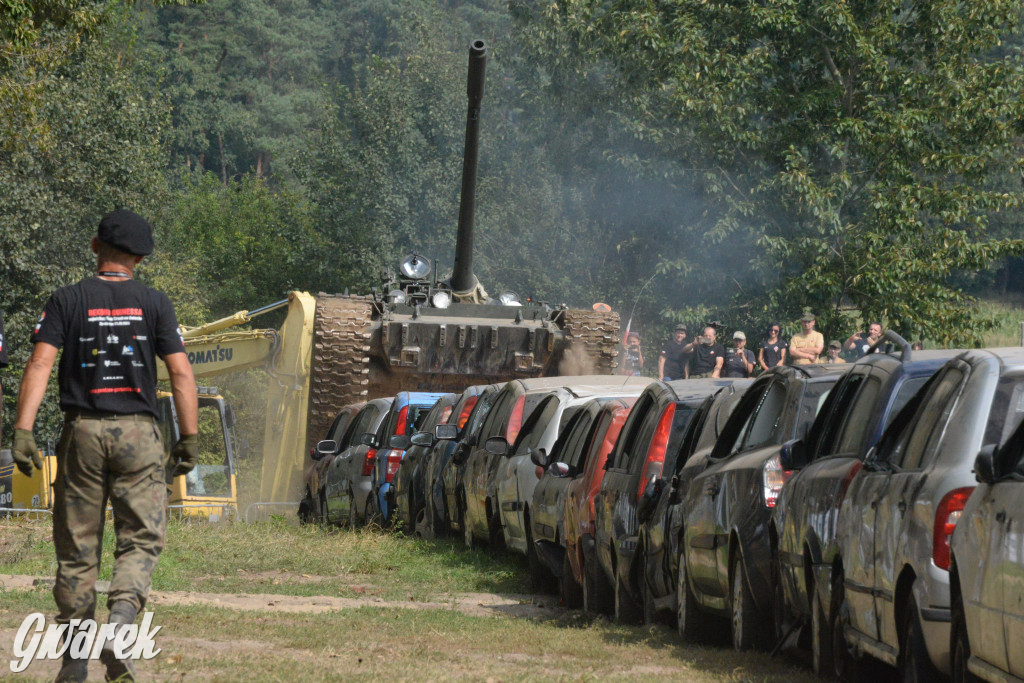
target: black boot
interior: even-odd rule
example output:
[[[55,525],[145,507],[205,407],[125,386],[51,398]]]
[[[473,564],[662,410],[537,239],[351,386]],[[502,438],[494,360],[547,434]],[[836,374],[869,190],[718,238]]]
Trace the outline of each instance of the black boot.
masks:
[[[100,652],[100,659],[106,668],[106,681],[114,681],[131,682],[136,681],[136,674],[133,661],[128,653],[122,658],[118,658],[114,652],[113,638],[104,642]],[[112,635],[115,637],[122,630],[134,623],[138,611],[126,601],[118,601],[112,606],[107,623],[116,625]]]
[[[65,638],[68,645],[67,649],[63,655],[62,666],[55,679],[55,683],[85,683],[88,676],[88,653],[86,653],[86,658],[80,659],[73,658],[71,654],[71,642],[76,632],[69,626],[66,632]]]

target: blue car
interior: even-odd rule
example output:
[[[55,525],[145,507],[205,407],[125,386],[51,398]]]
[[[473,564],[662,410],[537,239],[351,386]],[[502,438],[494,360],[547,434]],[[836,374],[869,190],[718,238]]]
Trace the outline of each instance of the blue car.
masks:
[[[382,422],[377,442],[383,444],[377,453],[371,481],[371,496],[369,496],[367,521],[376,520],[386,525],[391,522],[394,506],[391,482],[403,459],[407,448],[411,445],[409,440],[434,405],[445,393],[400,392],[395,396],[388,414]]]

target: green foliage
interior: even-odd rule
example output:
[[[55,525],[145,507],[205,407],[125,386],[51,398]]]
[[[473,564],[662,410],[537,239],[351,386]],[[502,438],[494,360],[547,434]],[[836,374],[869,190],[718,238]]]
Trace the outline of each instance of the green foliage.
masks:
[[[850,305],[899,329],[921,333],[950,344],[976,341],[984,326],[967,297],[945,283],[958,269],[975,270],[1023,247],[1019,241],[985,239],[990,216],[1020,206],[1020,186],[985,187],[984,181],[1000,173],[1019,178],[1017,149],[1021,70],[1017,53],[983,59],[1018,22],[1019,2],[989,3],[984,10],[950,1],[911,6],[836,2],[787,2],[762,5],[684,1],[661,5],[631,0],[610,5],[589,0],[566,0],[546,6],[538,44],[548,48],[559,39],[571,45],[553,65],[557,84],[560,69],[580,71],[580,64],[613,66],[617,114],[635,138],[656,141],[659,154],[644,161],[669,160],[671,174],[709,204],[709,220],[690,234],[715,250],[695,249],[662,263],[666,269],[694,273],[717,289],[699,302],[757,323],[773,315],[792,319],[808,304],[820,313],[827,332],[840,321],[839,310]]]

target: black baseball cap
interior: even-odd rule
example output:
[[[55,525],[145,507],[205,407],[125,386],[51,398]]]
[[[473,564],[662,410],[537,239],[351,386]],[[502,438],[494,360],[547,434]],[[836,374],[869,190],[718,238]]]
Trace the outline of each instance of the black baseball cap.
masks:
[[[117,249],[136,256],[145,256],[151,254],[154,248],[153,230],[149,222],[134,212],[127,210],[116,210],[105,215],[101,220],[98,227],[97,236],[99,240]]]
[[[685,332],[689,330],[687,330],[687,325],[683,323],[677,323],[674,328],[675,331],[681,331]]]

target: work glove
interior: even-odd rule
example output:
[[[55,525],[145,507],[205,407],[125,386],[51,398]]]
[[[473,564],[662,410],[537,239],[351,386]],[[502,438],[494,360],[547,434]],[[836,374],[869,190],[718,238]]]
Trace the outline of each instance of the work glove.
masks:
[[[171,453],[172,461],[176,463],[173,472],[173,476],[178,476],[185,475],[197,465],[200,447],[197,433],[189,435],[182,435],[172,449]]]
[[[33,465],[35,469],[42,469],[42,461],[31,430],[15,429],[14,433],[13,452],[13,458],[17,467],[25,475],[31,477],[33,472]]]

